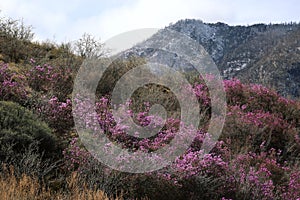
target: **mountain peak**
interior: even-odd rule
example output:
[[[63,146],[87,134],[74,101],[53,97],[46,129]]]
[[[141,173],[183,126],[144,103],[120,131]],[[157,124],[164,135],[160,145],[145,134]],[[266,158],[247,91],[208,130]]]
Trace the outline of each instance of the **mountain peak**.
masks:
[[[165,28],[173,30],[188,36],[204,47],[218,67],[222,75],[225,79],[229,79],[233,77],[237,77],[246,82],[262,84],[266,86],[275,88],[280,93],[285,96],[289,95],[296,97],[300,97],[300,77],[299,73],[295,73],[300,67],[300,35],[300,25],[296,23],[274,24],[257,24],[245,26],[241,25],[233,26],[221,22],[215,23],[205,23],[201,20],[191,19],[183,19]],[[165,54],[165,60],[169,60],[172,66],[176,66],[181,65],[176,55],[170,54]],[[158,55],[155,49],[144,53],[144,57]],[[154,36],[146,41],[159,40],[160,36]],[[164,29],[157,34],[161,34],[161,39],[164,33]],[[192,66],[185,63],[188,69]]]

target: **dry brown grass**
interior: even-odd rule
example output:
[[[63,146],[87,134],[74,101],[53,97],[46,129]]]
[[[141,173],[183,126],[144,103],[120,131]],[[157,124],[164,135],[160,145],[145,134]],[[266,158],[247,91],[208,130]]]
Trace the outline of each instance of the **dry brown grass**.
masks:
[[[50,190],[40,185],[37,179],[31,177],[26,175],[22,175],[19,179],[14,175],[13,168],[9,168],[11,169],[5,171],[5,173],[0,174],[0,200],[27,200],[40,199],[47,200],[45,199],[68,200],[110,200],[107,196],[103,191],[99,190],[91,190],[86,187],[79,187],[78,180],[76,173],[72,174],[67,180],[67,189],[56,192]],[[116,199],[122,199],[121,197]]]

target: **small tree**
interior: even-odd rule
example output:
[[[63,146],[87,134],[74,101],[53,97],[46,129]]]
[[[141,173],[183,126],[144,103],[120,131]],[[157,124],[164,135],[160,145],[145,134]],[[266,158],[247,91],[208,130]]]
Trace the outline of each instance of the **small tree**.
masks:
[[[97,39],[90,34],[84,33],[80,39],[75,42],[75,52],[84,58],[99,58],[107,55],[108,52],[107,51],[104,47],[104,43],[101,42],[100,39]]]

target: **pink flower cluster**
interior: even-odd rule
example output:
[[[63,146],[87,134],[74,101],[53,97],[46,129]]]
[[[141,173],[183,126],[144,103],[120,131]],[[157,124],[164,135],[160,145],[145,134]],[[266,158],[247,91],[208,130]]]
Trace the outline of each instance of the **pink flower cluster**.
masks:
[[[21,75],[11,71],[8,66],[8,64],[0,62],[0,99],[2,100],[6,100],[15,101],[22,104],[26,101],[28,93],[25,77]]]
[[[38,114],[46,121],[48,125],[52,128],[58,133],[62,134],[68,132],[74,125],[72,111],[72,103],[70,99],[66,99],[66,101],[61,101],[56,97],[54,96],[50,98],[46,96],[42,96],[39,103],[35,105],[34,110],[37,114]]]
[[[80,172],[81,172],[85,169],[82,167],[88,167],[88,161],[91,157],[91,155],[89,153],[79,146],[80,145],[78,139],[79,138],[74,138],[70,141],[69,146],[69,148],[65,149],[63,152],[66,162],[66,166],[68,170],[72,170],[76,169]]]
[[[61,99],[66,97],[66,95],[70,94],[72,91],[72,83],[73,75],[72,71],[70,67],[55,67],[47,64],[39,65],[34,65],[35,63],[34,61],[32,69],[27,73],[28,81],[28,83],[31,88],[37,92],[47,93],[51,93]]]

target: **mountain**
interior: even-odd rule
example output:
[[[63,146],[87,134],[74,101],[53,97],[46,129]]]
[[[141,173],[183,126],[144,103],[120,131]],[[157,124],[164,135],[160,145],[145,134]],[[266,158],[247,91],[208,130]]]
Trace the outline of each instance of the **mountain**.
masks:
[[[172,67],[187,71],[194,66],[187,60],[181,59],[178,55],[168,52],[164,52],[160,49],[150,48],[141,50],[141,48],[155,42],[162,42],[166,37],[167,30],[173,30],[181,33],[193,39],[203,46],[217,66],[224,78],[229,79],[235,77],[247,83],[258,83],[276,89],[281,95],[295,98],[300,97],[300,24],[295,23],[283,24],[257,24],[249,26],[231,26],[224,23],[205,23],[200,20],[191,19],[181,20],[163,29],[145,41],[126,52],[126,55],[136,55],[162,61]]]

